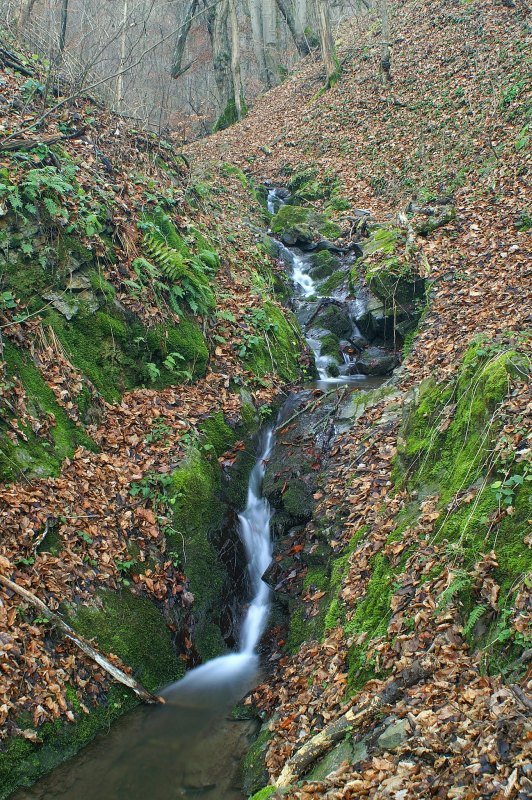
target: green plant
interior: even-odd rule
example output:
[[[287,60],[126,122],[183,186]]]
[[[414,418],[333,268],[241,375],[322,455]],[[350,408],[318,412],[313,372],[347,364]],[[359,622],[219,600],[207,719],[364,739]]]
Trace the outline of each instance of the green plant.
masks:
[[[134,260],[134,269],[141,282],[146,279],[154,285],[155,290],[164,289],[167,293],[171,304],[177,312],[179,300],[183,299],[194,314],[205,315],[215,307],[215,298],[211,283],[211,277],[214,270],[213,263],[217,263],[217,255],[213,254],[208,256],[203,252],[198,256],[193,255],[168,216],[160,210],[146,218],[139,225],[144,234],[143,243],[144,249],[150,260],[144,258]]]
[[[495,498],[499,504],[508,507],[514,505],[515,494],[517,487],[523,484],[525,480],[528,481],[532,480],[532,474],[527,466],[525,468],[525,475],[514,474],[492,483],[490,487],[495,493]]]

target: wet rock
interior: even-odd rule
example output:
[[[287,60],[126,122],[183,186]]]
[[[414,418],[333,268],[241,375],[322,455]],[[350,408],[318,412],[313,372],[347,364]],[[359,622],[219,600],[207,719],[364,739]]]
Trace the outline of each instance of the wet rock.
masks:
[[[296,316],[301,327],[304,328],[311,320],[314,316],[320,304],[320,301],[299,302],[296,314]]]
[[[426,236],[435,230],[451,223],[456,217],[456,209],[452,202],[451,198],[440,198],[425,204],[411,203],[409,206],[408,211],[414,215],[413,224],[414,231],[421,236]]]
[[[327,251],[322,251],[324,252],[314,254],[309,257],[310,268],[309,269],[309,275],[315,280],[322,280],[328,277],[338,270],[341,263],[340,260]]]
[[[407,719],[403,719],[395,722],[388,726],[385,730],[379,737],[376,744],[383,750],[390,752],[398,749],[403,742],[410,736],[410,725]]]
[[[353,756],[353,748],[351,742],[347,741],[343,741],[331,750],[312,770],[308,775],[307,780],[320,781],[324,779],[332,772],[336,771],[341,764],[346,761],[351,763]]]
[[[373,376],[385,376],[392,372],[399,362],[399,358],[396,354],[377,347],[368,347],[357,360],[356,366],[361,374]]]
[[[346,339],[350,338],[353,326],[349,315],[346,310],[334,304],[326,305],[317,315],[315,319],[316,325],[334,334],[340,339]]]
[[[345,251],[341,248],[326,239],[322,239],[317,242],[305,246],[305,250],[308,252],[325,252],[334,253],[339,255],[343,255]]]

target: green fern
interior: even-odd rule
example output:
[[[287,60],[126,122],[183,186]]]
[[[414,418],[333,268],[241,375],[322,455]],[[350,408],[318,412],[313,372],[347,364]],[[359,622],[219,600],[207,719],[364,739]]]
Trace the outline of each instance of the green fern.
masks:
[[[144,232],[143,248],[153,265],[148,262],[144,266],[148,273],[147,265],[155,266],[170,283],[168,291],[175,302],[176,295],[182,297],[195,314],[205,315],[215,307],[215,298],[209,275],[214,269],[200,256],[193,256],[168,216],[159,210],[141,224],[141,228]],[[216,254],[208,253],[216,258]]]
[[[471,588],[471,577],[463,570],[458,570],[451,584],[443,591],[436,609],[436,613],[439,613],[446,608],[454,597],[461,592]]]
[[[474,607],[469,616],[463,628],[463,635],[468,636],[472,631],[479,619],[483,616],[487,609],[486,605],[480,604]]]

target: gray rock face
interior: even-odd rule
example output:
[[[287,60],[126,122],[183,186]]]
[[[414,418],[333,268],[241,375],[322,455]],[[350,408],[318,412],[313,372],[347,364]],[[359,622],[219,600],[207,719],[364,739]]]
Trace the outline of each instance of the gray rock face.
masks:
[[[316,327],[322,328],[334,334],[340,339],[349,339],[353,328],[352,322],[347,312],[343,309],[336,305],[331,305],[327,306],[317,314],[315,321]]]
[[[407,719],[403,719],[395,722],[388,726],[385,730],[379,737],[377,741],[378,746],[383,750],[389,752],[398,749],[403,742],[410,736],[410,725]]]
[[[377,347],[368,347],[358,359],[356,366],[361,374],[373,376],[383,376],[391,373],[394,368],[399,363],[399,359],[396,354]]]

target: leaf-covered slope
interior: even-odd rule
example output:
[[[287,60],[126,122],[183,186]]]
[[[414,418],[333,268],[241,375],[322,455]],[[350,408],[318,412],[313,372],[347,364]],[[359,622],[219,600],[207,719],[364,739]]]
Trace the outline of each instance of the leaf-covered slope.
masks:
[[[382,82],[378,71],[380,28],[377,20],[367,33],[346,24],[338,34],[343,77],[331,91],[319,93],[324,78],[319,64],[307,63],[282,86],[270,92],[241,124],[189,150],[215,162],[223,151],[254,174],[303,193],[318,211],[327,201],[345,230],[355,229],[354,208],[366,209],[380,222],[412,221],[412,209],[420,209],[426,223],[416,231],[415,243],[429,279],[430,300],[415,338],[407,342],[404,365],[389,399],[362,398],[344,412],[355,421],[336,441],[312,523],[297,541],[301,553],[330,546],[334,563],[318,571],[295,560],[303,588],[298,612],[291,617],[288,645],[312,636],[293,657],[285,648],[278,671],[253,699],[273,716],[260,748],[273,785],[286,765],[318,733],[350,707],[361,707],[405,670],[429,656],[435,675],[410,688],[399,701],[351,732],[324,761],[275,794],[274,786],[257,795],[296,798],[402,797],[527,797],[532,787],[526,769],[527,660],[530,656],[529,615],[531,555],[529,533],[530,503],[529,445],[530,414],[528,310],[530,217],[526,180],[530,165],[524,3],[440,1],[392,4],[393,82]],[[434,230],[434,203],[453,203],[456,214],[445,227]],[[386,729],[397,723],[402,732],[393,742]],[[371,279],[362,262],[355,277]]]
[[[214,655],[231,642],[229,616],[221,611],[236,579],[219,555],[229,508],[242,500],[250,457],[241,443],[260,423],[259,409],[269,403],[282,386],[302,376],[298,325],[277,301],[272,286],[281,284],[275,265],[261,245],[262,208],[252,188],[231,171],[207,170],[195,176],[170,144],[144,132],[134,131],[87,99],[77,99],[54,111],[58,97],[43,98],[19,73],[8,68],[1,73],[4,107],[0,147],[0,552],[2,571],[68,618],[75,627],[155,689],[201,659]],[[125,690],[110,687],[108,676],[56,633],[45,619],[2,589],[0,604],[0,635],[3,669],[0,684],[0,797],[35,778],[80,747],[133,702]],[[245,223],[233,205],[235,196],[248,210]],[[42,125],[27,128],[46,111],[50,112]],[[233,479],[231,491],[224,490],[229,472]]]

